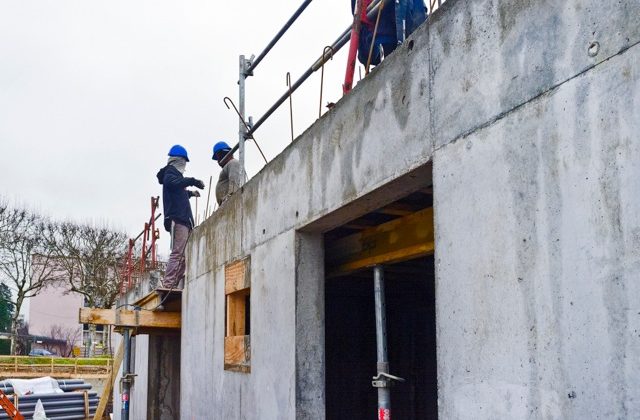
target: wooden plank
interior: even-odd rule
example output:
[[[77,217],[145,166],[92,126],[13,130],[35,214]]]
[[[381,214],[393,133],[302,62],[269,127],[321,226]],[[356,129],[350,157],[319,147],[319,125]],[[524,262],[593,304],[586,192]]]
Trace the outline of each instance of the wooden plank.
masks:
[[[137,301],[132,304],[146,310],[171,311],[181,311],[181,300],[182,290],[176,289],[157,288]]]
[[[250,287],[250,257],[248,257],[243,259],[232,262],[225,265],[225,294],[228,294]]]
[[[226,336],[243,336],[246,332],[246,299],[249,294],[249,289],[244,289],[226,296],[227,301],[227,321]]]
[[[93,418],[95,420],[102,420],[105,410],[110,398],[112,389],[123,359],[123,349],[124,341],[120,343],[113,361],[111,374],[109,379],[106,383],[100,398],[98,407]]]
[[[164,335],[162,336],[171,335],[180,335],[180,329],[165,328],[151,327],[137,327],[130,331],[132,337],[138,335]],[[122,334],[124,327],[114,327],[114,331],[117,333]]]
[[[159,306],[162,300],[162,295],[157,291],[155,290],[150,293],[132,304],[146,310],[150,310]]]
[[[247,335],[243,336],[229,336],[224,338],[224,358],[225,370],[234,370],[246,372],[248,367],[249,367],[251,354],[250,341],[250,336]]]
[[[416,207],[409,204],[399,203],[394,203],[375,211],[377,213],[398,216],[406,216],[412,214],[416,212]]]
[[[105,325],[113,325],[119,327],[139,327],[158,328],[181,329],[181,316],[180,312],[155,312],[142,310],[140,311],[134,311],[122,309],[112,309],[80,308],[79,313],[79,322],[84,324]]]
[[[328,245],[326,258],[327,262],[327,276],[332,277],[346,274],[360,269],[378,264],[399,262],[432,254],[435,250],[434,241],[433,208],[428,208],[412,214],[354,234],[340,239]]]

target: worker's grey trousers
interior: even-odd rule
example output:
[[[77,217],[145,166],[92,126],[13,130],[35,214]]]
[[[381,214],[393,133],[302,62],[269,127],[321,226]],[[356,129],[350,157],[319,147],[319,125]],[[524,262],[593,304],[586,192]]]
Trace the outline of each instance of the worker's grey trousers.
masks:
[[[185,268],[185,258],[184,253],[186,245],[190,232],[190,228],[178,223],[172,222],[172,250],[167,265],[163,282],[163,287],[168,288],[177,288],[181,283],[184,284]]]

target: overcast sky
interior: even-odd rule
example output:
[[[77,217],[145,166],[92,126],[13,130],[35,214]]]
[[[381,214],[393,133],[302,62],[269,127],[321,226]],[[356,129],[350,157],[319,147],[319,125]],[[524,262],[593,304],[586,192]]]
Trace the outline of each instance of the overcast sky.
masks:
[[[302,2],[298,0],[259,1],[239,0],[228,2],[196,0],[112,1],[65,0],[35,1],[0,1],[0,194],[15,202],[24,203],[54,218],[70,218],[80,221],[106,221],[135,237],[149,214],[149,197],[162,194],[154,174],[165,164],[169,147],[178,142],[188,149],[191,161],[186,173],[208,182],[210,175],[215,182],[220,169],[210,160],[212,144],[222,139],[237,143],[238,119],[223,104],[224,95],[237,100],[238,54],[257,55]],[[351,22],[348,0],[315,0],[247,82],[247,111],[257,119],[286,89],[285,76],[289,70],[294,81]],[[276,156],[290,141],[287,102],[255,135],[269,160]],[[320,75],[318,71],[294,96],[294,133],[299,134],[317,118]],[[326,68],[324,102],[339,100],[346,61],[346,47]],[[264,164],[254,145],[247,143],[247,171],[251,178]],[[164,233],[163,248],[168,247]]]

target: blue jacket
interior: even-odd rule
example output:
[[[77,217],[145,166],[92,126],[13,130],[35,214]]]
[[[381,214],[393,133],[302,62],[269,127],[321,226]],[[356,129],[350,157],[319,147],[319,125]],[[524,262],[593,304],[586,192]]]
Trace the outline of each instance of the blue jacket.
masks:
[[[395,8],[396,31],[398,43],[401,43],[423,23],[427,18],[426,7],[423,0],[401,0],[396,3]]]
[[[164,226],[167,231],[171,232],[171,221],[193,228],[194,221],[189,201],[191,194],[186,188],[195,185],[195,178],[184,177],[176,168],[171,165],[167,165],[157,173],[157,177],[160,184],[163,185],[163,199],[164,221]]]
[[[384,7],[381,15],[375,41],[378,46],[382,45],[384,47],[385,55],[388,55],[425,21],[427,18],[426,8],[424,0],[391,0]],[[373,36],[374,25],[363,25],[360,32],[360,40],[358,50],[358,58],[361,63],[365,65],[368,58]],[[374,65],[380,64],[381,59],[379,52],[379,48],[374,48],[370,63]],[[355,4],[355,0],[351,0],[352,12],[354,14]],[[375,23],[376,18],[374,14],[373,23]]]

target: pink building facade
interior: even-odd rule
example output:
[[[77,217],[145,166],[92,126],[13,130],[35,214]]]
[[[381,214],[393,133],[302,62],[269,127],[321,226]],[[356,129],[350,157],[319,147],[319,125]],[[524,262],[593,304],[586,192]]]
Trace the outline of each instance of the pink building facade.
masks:
[[[78,323],[79,308],[84,307],[84,297],[80,294],[66,291],[64,286],[50,285],[43,289],[35,296],[29,299],[29,333],[33,335],[44,336],[50,337],[53,327],[60,326],[65,331],[69,331],[73,330],[78,333],[72,336],[77,338],[73,346],[81,347],[83,344],[83,325]]]

